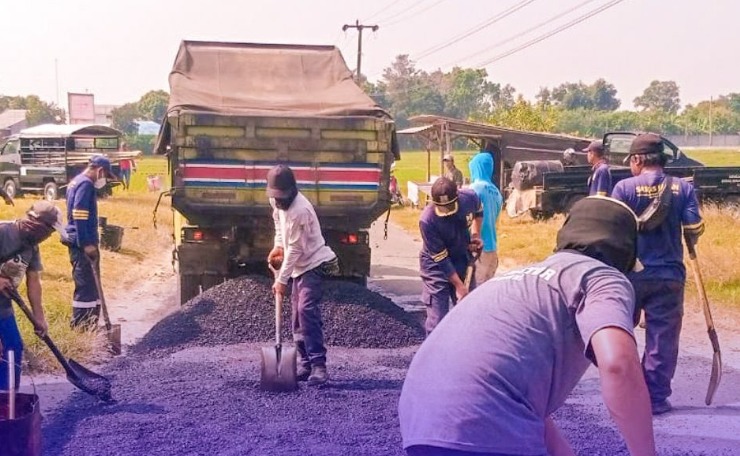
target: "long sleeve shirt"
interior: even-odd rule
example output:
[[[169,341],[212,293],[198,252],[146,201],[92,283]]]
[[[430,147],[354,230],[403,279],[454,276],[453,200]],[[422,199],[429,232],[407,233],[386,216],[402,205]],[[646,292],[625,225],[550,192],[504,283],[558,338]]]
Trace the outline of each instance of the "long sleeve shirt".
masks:
[[[81,248],[87,245],[98,245],[99,241],[98,226],[97,199],[96,191],[92,180],[82,173],[74,178],[67,188],[66,194],[67,202],[67,225],[66,230],[68,235],[69,241]]]
[[[299,192],[290,207],[286,210],[276,208],[272,199],[270,203],[273,209],[273,218],[275,230],[274,246],[284,248],[284,259],[277,278],[278,283],[286,284],[291,277],[295,278],[327,261],[333,260],[337,256],[326,244],[322,234],[318,218],[311,203]]]

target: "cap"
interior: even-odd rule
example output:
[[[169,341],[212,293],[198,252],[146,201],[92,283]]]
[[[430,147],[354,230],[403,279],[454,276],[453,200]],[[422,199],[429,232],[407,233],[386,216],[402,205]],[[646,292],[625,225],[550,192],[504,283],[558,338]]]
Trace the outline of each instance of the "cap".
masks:
[[[582,149],[582,152],[588,152],[590,151],[595,153],[598,155],[602,155],[604,154],[604,150],[603,141],[599,140],[595,140],[590,143],[586,148]]]
[[[638,224],[636,215],[627,205],[615,199],[601,196],[591,196],[580,200],[572,207],[563,225],[557,234],[556,251],[567,250],[574,250],[592,258],[596,259],[625,273],[636,269],[637,263],[637,234]]]
[[[452,154],[445,154],[443,158],[443,161],[449,161],[454,162],[454,158]]]
[[[28,217],[43,223],[56,230],[59,231],[63,228],[63,217],[61,211],[52,203],[46,200],[41,200],[35,202],[27,212]]]
[[[119,179],[115,174],[113,174],[110,160],[107,157],[100,155],[92,157],[89,164],[89,166],[101,168],[105,171],[107,179]]]
[[[440,177],[433,183],[431,191],[432,199],[435,206],[435,213],[441,217],[453,215],[458,211],[458,194],[457,185],[451,180],[444,177]]]
[[[662,154],[664,151],[664,143],[659,135],[651,133],[638,134],[631,144],[630,148],[629,155],[652,154]]]
[[[267,174],[267,193],[268,197],[281,199],[284,198],[290,198],[297,189],[297,185],[295,177],[291,169],[287,165],[277,165],[270,169]]]

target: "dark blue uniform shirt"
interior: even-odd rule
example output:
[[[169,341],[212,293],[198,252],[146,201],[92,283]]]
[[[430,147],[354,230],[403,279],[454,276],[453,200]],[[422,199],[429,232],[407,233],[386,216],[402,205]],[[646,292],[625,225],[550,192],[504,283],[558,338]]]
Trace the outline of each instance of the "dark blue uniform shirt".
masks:
[[[420,255],[420,264],[422,269],[428,271],[435,270],[443,272],[445,278],[455,272],[463,278],[468,262],[468,246],[470,242],[469,226],[475,217],[482,217],[483,209],[479,198],[472,190],[465,189],[458,191],[458,211],[451,215],[440,216],[435,213],[435,206],[430,204],[424,209],[419,222],[423,245]]]
[[[659,279],[684,281],[686,273],[683,261],[682,228],[689,231],[699,233],[703,230],[703,222],[699,213],[698,202],[693,186],[684,180],[673,177],[671,190],[673,194],[671,211],[661,225],[653,230],[638,233],[638,258],[645,268],[643,271],[631,274],[630,279]],[[657,196],[666,176],[663,172],[644,172],[637,176],[622,180],[615,185],[611,197],[624,202],[640,216]]]
[[[74,178],[68,186],[66,191],[67,211],[67,226],[66,228],[70,243],[75,245],[81,248],[87,245],[99,245],[97,204],[96,193],[92,180],[82,173]]]
[[[589,178],[588,182],[589,188],[589,195],[591,196],[595,195],[610,196],[612,189],[612,179],[609,167],[605,162],[599,162],[592,169],[592,174]]]

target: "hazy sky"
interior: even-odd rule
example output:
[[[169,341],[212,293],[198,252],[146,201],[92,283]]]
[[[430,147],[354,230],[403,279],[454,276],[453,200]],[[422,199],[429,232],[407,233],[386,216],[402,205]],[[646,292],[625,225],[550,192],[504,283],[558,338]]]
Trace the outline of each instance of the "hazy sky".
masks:
[[[168,89],[167,78],[181,39],[200,40],[339,45],[350,68],[356,67],[357,31],[341,32],[342,25],[356,20],[381,27],[377,32],[364,31],[362,72],[375,82],[397,54],[408,54],[421,70],[448,70],[454,65],[473,68],[611,2],[607,0],[363,0],[197,0],[0,0],[1,34],[0,95],[36,95],[66,107],[66,92],[93,92],[97,104],[119,104],[135,101],[148,90]],[[683,105],[730,92],[740,92],[740,0],[623,0],[610,8],[542,42],[485,66],[492,81],[510,84],[531,100],[540,87],[581,80],[589,84],[601,76],[616,85],[624,107],[632,108],[632,101],[653,79],[678,81]],[[582,4],[571,13],[519,37],[523,32]],[[429,52],[477,28],[482,30],[434,52]],[[496,15],[523,5],[518,11],[496,21]]]

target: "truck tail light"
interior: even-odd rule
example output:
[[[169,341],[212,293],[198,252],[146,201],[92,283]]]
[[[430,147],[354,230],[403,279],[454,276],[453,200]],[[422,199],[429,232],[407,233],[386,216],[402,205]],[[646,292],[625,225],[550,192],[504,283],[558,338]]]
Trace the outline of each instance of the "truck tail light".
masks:
[[[343,233],[340,238],[340,243],[352,245],[358,244],[359,242],[359,237],[357,233]]]
[[[202,241],[204,236],[203,235],[203,231],[199,230],[195,230],[192,234],[192,237],[194,241]]]

